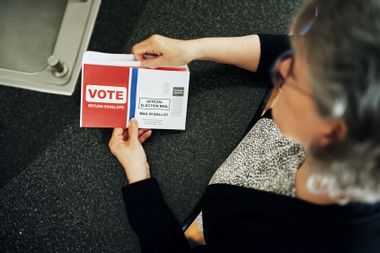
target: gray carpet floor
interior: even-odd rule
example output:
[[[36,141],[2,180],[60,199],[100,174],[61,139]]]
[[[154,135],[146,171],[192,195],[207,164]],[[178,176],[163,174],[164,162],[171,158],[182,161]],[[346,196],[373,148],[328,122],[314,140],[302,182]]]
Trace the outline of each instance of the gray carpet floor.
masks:
[[[119,164],[109,152],[108,143],[111,129],[79,129],[79,84],[75,94],[69,97],[46,94],[0,86],[0,252],[88,252],[139,252],[138,239],[129,226],[120,188],[126,184],[126,178]],[[144,145],[153,176],[157,177],[167,202],[182,224],[187,219],[199,200],[211,176],[238,143],[260,104],[266,90],[262,82],[253,74],[235,67],[208,62],[194,62],[190,64],[191,78],[186,131],[154,131],[151,139]],[[103,0],[89,49],[113,53],[128,53],[133,45],[155,33],[183,39],[211,36],[235,36],[256,33],[267,33],[286,34],[290,17],[300,1],[296,0],[189,1],[129,0]]]

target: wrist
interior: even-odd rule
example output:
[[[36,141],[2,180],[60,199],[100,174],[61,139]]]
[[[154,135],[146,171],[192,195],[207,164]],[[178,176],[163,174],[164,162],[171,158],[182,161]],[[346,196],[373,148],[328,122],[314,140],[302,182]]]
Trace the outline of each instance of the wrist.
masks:
[[[202,58],[202,53],[201,46],[199,42],[199,39],[193,39],[191,40],[187,40],[183,41],[183,55],[185,55],[186,59],[186,60],[189,64],[191,61],[198,60]]]
[[[146,162],[146,165],[142,167],[138,168],[140,166],[135,165],[134,167],[133,165],[128,167],[123,165],[128,181],[129,184],[133,183],[150,178],[151,177],[150,172],[149,166]]]
[[[139,175],[129,176],[127,175],[128,180],[128,184],[130,184],[138,182],[143,180],[148,179],[151,177],[149,172],[145,175]]]

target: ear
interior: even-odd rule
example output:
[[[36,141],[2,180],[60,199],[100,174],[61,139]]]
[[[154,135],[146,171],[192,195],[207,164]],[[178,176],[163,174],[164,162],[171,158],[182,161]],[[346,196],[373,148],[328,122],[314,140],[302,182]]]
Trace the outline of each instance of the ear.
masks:
[[[320,140],[320,145],[322,146],[326,146],[330,144],[331,143],[345,139],[348,133],[348,129],[347,125],[343,119],[339,119],[332,122],[331,122],[329,127],[325,134],[324,134]]]
[[[278,70],[282,77],[286,78],[290,73],[289,74],[291,67],[292,59],[288,58],[290,59],[286,59],[282,61],[281,61],[278,67]]]

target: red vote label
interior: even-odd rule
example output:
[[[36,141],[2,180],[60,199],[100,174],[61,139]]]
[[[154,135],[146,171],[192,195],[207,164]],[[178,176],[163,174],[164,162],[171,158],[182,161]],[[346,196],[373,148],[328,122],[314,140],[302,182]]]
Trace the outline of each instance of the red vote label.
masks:
[[[125,128],[127,120],[128,88],[130,72],[130,68],[128,67],[85,64],[84,63],[82,76],[81,121],[81,127],[120,127]]]

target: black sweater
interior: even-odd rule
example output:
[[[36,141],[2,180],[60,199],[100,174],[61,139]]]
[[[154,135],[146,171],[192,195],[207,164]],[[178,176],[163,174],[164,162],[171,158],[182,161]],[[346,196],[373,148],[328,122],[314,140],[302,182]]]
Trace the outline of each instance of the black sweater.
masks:
[[[180,225],[165,202],[156,180],[152,178],[124,186],[123,191],[124,199],[130,223],[139,238],[141,247],[143,253],[166,252],[380,252],[380,205],[349,204],[344,206],[334,205],[316,205],[301,200],[263,191],[222,184],[208,186],[202,201],[204,232],[207,245],[191,249],[186,240]],[[286,36],[260,35],[261,45],[261,59],[259,65],[258,74],[268,77],[268,71],[276,57],[283,51],[290,47]]]

